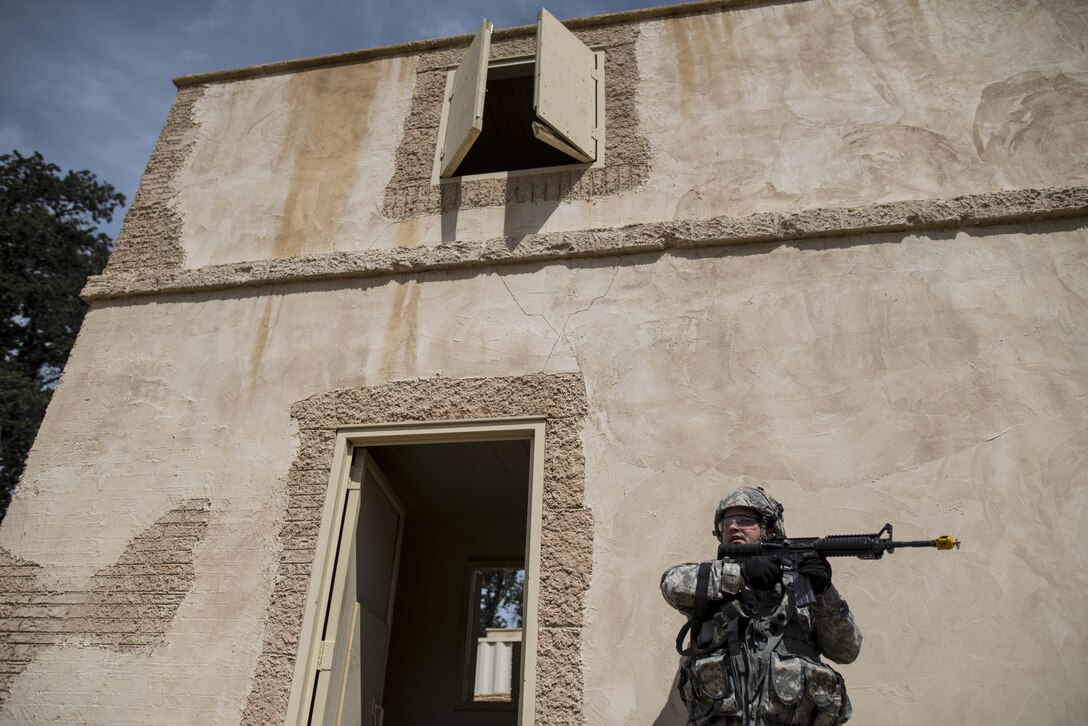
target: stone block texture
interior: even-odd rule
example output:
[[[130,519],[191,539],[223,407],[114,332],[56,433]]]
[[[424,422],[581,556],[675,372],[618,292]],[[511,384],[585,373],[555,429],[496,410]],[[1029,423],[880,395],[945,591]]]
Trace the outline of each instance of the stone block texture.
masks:
[[[280,532],[281,557],[274,590],[268,609],[264,642],[242,720],[243,724],[281,723],[286,711],[325,492],[329,478],[337,429],[351,425],[436,420],[466,420],[540,416],[546,421],[541,577],[538,630],[536,723],[561,725],[583,723],[581,627],[592,570],[593,516],[584,503],[584,459],[580,435],[587,410],[585,387],[581,374],[534,374],[525,376],[456,379],[441,377],[394,382],[372,387],[339,389],[312,396],[293,405],[292,414],[300,429],[301,445],[289,473],[287,515]]]
[[[131,540],[115,563],[95,573],[87,584],[76,589],[49,583],[42,575],[40,566],[0,550],[0,703],[5,699],[14,680],[45,646],[96,646],[117,652],[147,653],[164,642],[166,632],[195,579],[193,552],[207,530],[210,502],[205,499],[187,499],[158,519],[153,525]]]
[[[181,242],[182,224],[180,213],[175,206],[177,194],[176,177],[190,154],[195,140],[196,123],[193,117],[194,108],[203,94],[204,86],[190,86],[179,90],[146,167],[136,194],[127,213],[106,270],[107,274],[123,274],[138,271],[178,269],[183,265],[184,253]]]

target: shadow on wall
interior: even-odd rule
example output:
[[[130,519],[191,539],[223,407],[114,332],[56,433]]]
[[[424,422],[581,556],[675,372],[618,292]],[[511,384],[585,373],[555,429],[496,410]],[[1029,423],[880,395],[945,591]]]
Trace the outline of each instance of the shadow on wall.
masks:
[[[680,661],[678,660],[675,674],[669,689],[667,700],[651,726],[684,726],[687,721],[687,710],[680,697],[677,686],[678,682]]]
[[[509,247],[513,250],[524,237],[540,232],[562,202],[568,201],[568,195],[562,192],[572,190],[583,179],[585,169],[559,173],[517,177],[507,176],[505,197],[509,202],[504,208],[503,236],[507,238]],[[461,180],[441,184],[441,241],[446,242],[456,241],[458,214],[465,200]]]
[[[519,184],[517,177],[507,177],[507,199],[511,201],[505,207],[503,235],[515,246],[525,236],[540,232],[543,227],[567,195],[562,193],[563,189],[547,190],[542,194],[531,193],[528,198],[540,200],[531,203],[526,199],[518,199],[527,193],[523,183]],[[540,175],[533,180],[534,185],[558,186],[563,183],[567,190],[573,189],[581,180],[585,173],[584,169],[572,172]]]
[[[462,183],[458,180],[440,185],[441,239],[444,242],[456,241],[458,213],[462,202]]]

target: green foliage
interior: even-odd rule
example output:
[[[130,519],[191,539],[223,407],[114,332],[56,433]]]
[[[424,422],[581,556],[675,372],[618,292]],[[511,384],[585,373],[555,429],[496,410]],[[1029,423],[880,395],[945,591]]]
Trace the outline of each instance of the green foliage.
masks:
[[[77,297],[88,276],[102,272],[110,250],[110,238],[96,229],[97,224],[111,221],[114,211],[125,204],[124,197],[89,171],[70,171],[62,176],[59,166],[46,162],[39,152],[27,157],[16,151],[0,156],[0,515],[2,519],[49,400],[73,344],[87,306]]]
[[[479,601],[480,613],[477,637],[483,637],[487,628],[521,627],[522,619],[524,571],[516,568],[494,568],[479,571]]]

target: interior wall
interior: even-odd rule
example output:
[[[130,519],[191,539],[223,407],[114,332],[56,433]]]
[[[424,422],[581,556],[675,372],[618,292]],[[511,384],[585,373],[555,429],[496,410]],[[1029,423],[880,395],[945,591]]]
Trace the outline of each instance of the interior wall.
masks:
[[[518,720],[513,704],[508,708],[461,706],[469,618],[474,614],[475,602],[467,590],[473,563],[512,562],[524,567],[529,495],[530,441],[511,440],[371,446],[367,449],[405,506],[407,516],[390,643],[390,655],[383,701],[389,723],[457,723],[514,724]]]
[[[498,710],[491,708],[457,708],[463,665],[462,659],[470,606],[467,596],[469,562],[475,560],[524,560],[525,532],[524,521],[501,525],[490,524],[477,527],[461,525],[432,525],[413,518],[409,512],[400,568],[384,700],[386,722],[392,724],[431,724],[505,726],[517,723],[517,714],[515,709]]]

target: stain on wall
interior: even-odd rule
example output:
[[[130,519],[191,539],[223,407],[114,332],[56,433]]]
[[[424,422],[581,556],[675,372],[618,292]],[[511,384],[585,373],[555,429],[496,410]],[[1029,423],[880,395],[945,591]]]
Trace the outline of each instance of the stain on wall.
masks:
[[[166,631],[195,581],[194,550],[206,532],[210,507],[208,499],[189,499],[181,502],[131,541],[115,563],[97,572],[82,589],[65,589],[47,581],[38,565],[0,549],[0,704],[5,700],[15,680],[34,660],[39,650],[47,646],[93,646],[124,653],[149,653],[164,642]]]
[[[397,284],[392,304],[392,310],[386,323],[385,336],[386,344],[381,351],[382,364],[380,370],[383,374],[398,369],[398,363],[401,370],[412,370],[417,360],[420,286],[415,280],[405,280]]]
[[[344,218],[349,194],[356,181],[358,157],[364,139],[370,131],[370,120],[375,96],[383,77],[383,66],[379,63],[365,63],[359,65],[318,70],[290,75],[288,82],[286,106],[287,120],[285,154],[293,155],[287,191],[273,241],[272,258],[276,259],[308,252],[307,244],[329,237]]]
[[[276,303],[278,299],[274,296],[269,296],[264,303],[260,319],[257,324],[249,357],[249,364],[245,375],[241,382],[241,395],[250,398],[255,395],[260,379],[260,370],[269,338],[278,318],[279,309]]]
[[[292,414],[299,426],[301,443],[289,473],[287,516],[280,533],[281,557],[276,583],[265,619],[268,625],[242,724],[283,723],[286,712],[323,504],[329,481],[336,432],[339,427],[368,423],[482,419],[539,416],[546,419],[541,577],[537,674],[538,684],[535,724],[576,724],[584,722],[581,644],[585,603],[592,570],[593,516],[584,503],[584,461],[581,438],[588,403],[581,374],[535,374],[517,377],[450,379],[441,377],[391,383],[372,387],[340,389],[312,396],[293,405]]]

